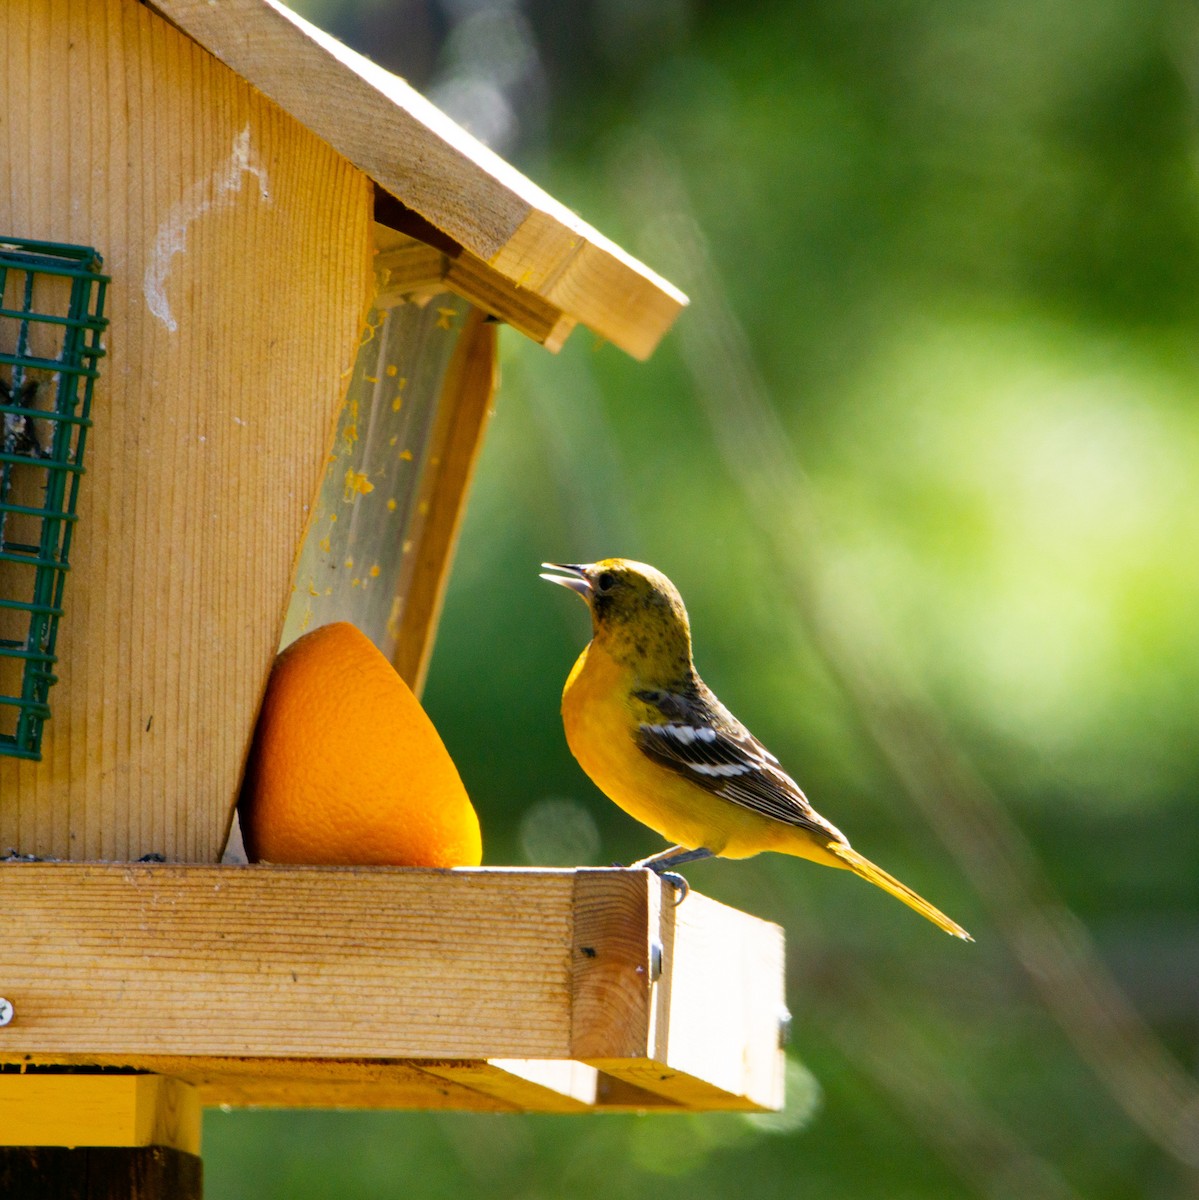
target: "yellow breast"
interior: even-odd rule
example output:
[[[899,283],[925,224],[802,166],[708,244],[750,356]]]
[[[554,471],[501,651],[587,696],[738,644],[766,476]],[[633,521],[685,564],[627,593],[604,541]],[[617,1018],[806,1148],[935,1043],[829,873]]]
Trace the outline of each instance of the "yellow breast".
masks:
[[[646,718],[645,705],[633,694],[645,685],[593,642],[579,657],[567,681],[563,695],[562,711],[567,743],[589,778],[620,808],[673,843],[690,848],[704,847],[731,857],[747,856],[771,847],[773,825],[687,781],[683,776],[650,760],[638,747],[634,738],[638,727]]]

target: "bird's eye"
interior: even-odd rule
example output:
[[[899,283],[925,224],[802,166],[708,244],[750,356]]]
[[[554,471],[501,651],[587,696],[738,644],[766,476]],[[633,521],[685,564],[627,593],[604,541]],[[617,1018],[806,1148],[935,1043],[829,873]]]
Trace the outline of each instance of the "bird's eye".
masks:
[[[595,582],[597,590],[601,592],[605,592],[610,591],[616,582],[616,576],[611,572],[605,571],[600,573]]]

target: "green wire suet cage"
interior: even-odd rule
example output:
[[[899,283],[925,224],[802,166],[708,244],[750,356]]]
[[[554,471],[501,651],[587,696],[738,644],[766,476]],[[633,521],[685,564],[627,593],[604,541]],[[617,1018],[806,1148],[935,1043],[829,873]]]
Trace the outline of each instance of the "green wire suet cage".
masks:
[[[108,278],[99,272],[102,260],[94,248],[0,238],[0,622],[0,754],[40,760],[43,724],[50,716],[48,693],[55,680],[55,644],[69,558],[97,361],[104,353],[99,340],[107,322],[102,314]]]

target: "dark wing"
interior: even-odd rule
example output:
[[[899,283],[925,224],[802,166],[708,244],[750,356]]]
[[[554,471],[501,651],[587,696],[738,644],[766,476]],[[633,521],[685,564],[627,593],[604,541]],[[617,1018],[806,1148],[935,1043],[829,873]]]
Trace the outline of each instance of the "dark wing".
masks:
[[[654,761],[673,770],[695,784],[716,795],[769,818],[845,842],[843,835],[814,810],[796,783],[781,769],[776,758],[729,712],[700,680],[689,692],[642,691],[635,694],[662,717],[640,724],[635,736],[640,749]]]

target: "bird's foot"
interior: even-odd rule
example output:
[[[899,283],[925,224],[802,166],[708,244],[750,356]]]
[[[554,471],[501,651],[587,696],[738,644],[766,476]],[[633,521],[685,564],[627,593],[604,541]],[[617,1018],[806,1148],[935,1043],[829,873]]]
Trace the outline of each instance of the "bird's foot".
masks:
[[[680,873],[669,870],[661,869],[657,866],[643,862],[639,862],[629,865],[614,861],[611,866],[617,868],[630,870],[642,868],[649,869],[661,879],[667,882],[679,893],[673,904],[675,908],[684,900],[691,890],[688,882]]]
[[[676,891],[677,895],[673,902],[673,907],[678,907],[687,897],[691,889],[687,880],[678,872],[666,870],[667,871],[655,871],[659,878],[673,887]]]
[[[632,864],[633,869],[643,867],[651,870],[675,889],[678,895],[674,902],[676,908],[687,896],[691,888],[684,877],[672,868],[713,856],[712,852],[704,847],[692,848],[681,846],[674,846]]]

